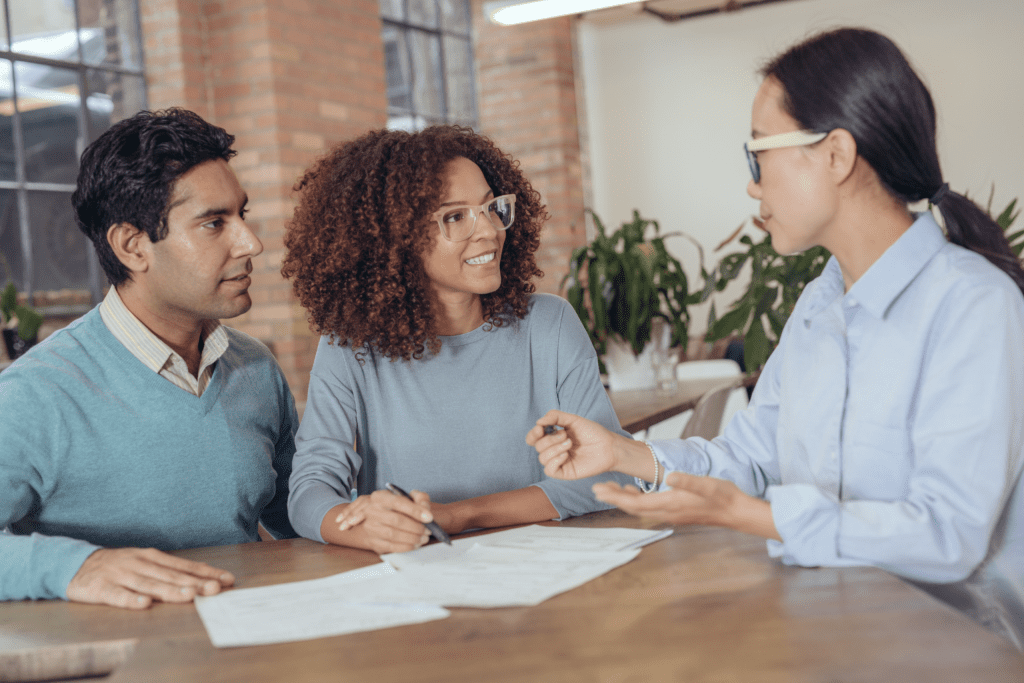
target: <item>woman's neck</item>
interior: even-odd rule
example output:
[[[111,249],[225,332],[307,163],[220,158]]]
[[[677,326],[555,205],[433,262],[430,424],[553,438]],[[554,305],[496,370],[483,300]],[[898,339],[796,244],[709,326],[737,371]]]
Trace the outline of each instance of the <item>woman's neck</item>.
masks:
[[[469,294],[461,293],[437,293],[435,300],[435,324],[438,335],[453,336],[463,334],[471,331],[483,324],[482,302],[479,294]]]
[[[900,238],[913,223],[914,219],[907,207],[889,194],[882,186],[872,171],[874,178],[858,183],[859,187],[850,187],[833,224],[828,244],[823,245],[835,256],[842,270],[846,291]]]

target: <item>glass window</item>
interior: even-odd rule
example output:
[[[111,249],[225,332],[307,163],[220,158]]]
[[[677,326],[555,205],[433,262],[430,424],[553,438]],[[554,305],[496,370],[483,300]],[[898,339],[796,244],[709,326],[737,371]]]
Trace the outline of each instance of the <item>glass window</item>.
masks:
[[[467,0],[380,0],[388,98],[388,127],[409,130],[419,130],[433,124],[455,123],[472,126],[477,123],[469,5]]]
[[[78,173],[78,159],[85,146],[113,124],[147,107],[136,0],[0,0],[0,7],[9,21],[11,40],[0,42],[0,256],[0,288],[10,279],[23,292],[67,290],[70,300],[83,301],[83,291],[95,303],[102,294],[101,272],[90,243],[76,226],[70,201]]]

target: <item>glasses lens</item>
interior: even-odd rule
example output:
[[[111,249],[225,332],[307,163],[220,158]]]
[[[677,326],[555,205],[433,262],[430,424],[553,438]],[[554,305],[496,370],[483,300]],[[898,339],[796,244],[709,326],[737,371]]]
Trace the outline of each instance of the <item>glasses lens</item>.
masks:
[[[760,169],[756,154],[748,149],[746,144],[744,144],[744,150],[747,157],[749,168],[755,183],[759,183],[760,179]]]
[[[488,210],[492,219],[496,219],[493,223],[495,226],[500,225],[502,229],[506,229],[510,227],[514,219],[514,205],[508,198],[503,196],[496,199],[489,204]]]
[[[469,207],[456,207],[444,213],[441,218],[441,223],[444,229],[445,236],[450,240],[456,241],[460,241],[468,238],[472,232],[474,224],[472,212]]]

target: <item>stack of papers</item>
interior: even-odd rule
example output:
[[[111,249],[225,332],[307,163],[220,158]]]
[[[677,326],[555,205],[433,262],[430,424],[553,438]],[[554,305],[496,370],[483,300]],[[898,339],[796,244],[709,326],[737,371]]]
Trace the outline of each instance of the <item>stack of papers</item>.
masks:
[[[657,531],[630,529],[591,529],[532,526],[454,541],[452,546],[433,544],[408,553],[384,555],[386,562],[325,578],[250,589],[231,590],[217,596],[196,598],[196,607],[214,646],[219,647],[265,644],[325,637],[440,619],[450,615],[443,607],[492,607],[533,605],[587,582],[635,558],[642,546],[671,534],[671,530]]]

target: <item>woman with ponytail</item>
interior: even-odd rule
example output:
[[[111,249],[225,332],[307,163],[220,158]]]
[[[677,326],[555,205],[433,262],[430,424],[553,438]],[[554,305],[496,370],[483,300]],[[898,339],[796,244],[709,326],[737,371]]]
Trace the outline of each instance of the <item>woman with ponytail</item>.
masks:
[[[758,381],[748,409],[736,415],[719,438],[640,442],[618,436],[581,417],[549,411],[527,435],[549,476],[573,479],[613,470],[637,477],[639,489],[606,483],[593,486],[598,498],[633,513],[678,524],[695,523],[725,526],[768,538],[768,552],[785,563],[806,566],[874,565],[900,575],[1003,635],[1020,648],[1024,642],[1024,495],[1020,479],[1024,435],[1024,273],[997,224],[967,198],[950,190],[942,175],[935,144],[935,110],[930,94],[898,48],[886,37],[868,30],[840,29],[809,38],[767,63],[752,111],[752,138],[745,146],[752,177],[747,192],[760,202],[760,215],[777,251],[788,255],[821,244],[834,254],[821,276],[806,287]],[[944,232],[929,210],[915,216],[907,205],[926,199],[941,215]],[[565,428],[545,435],[550,424]]]

